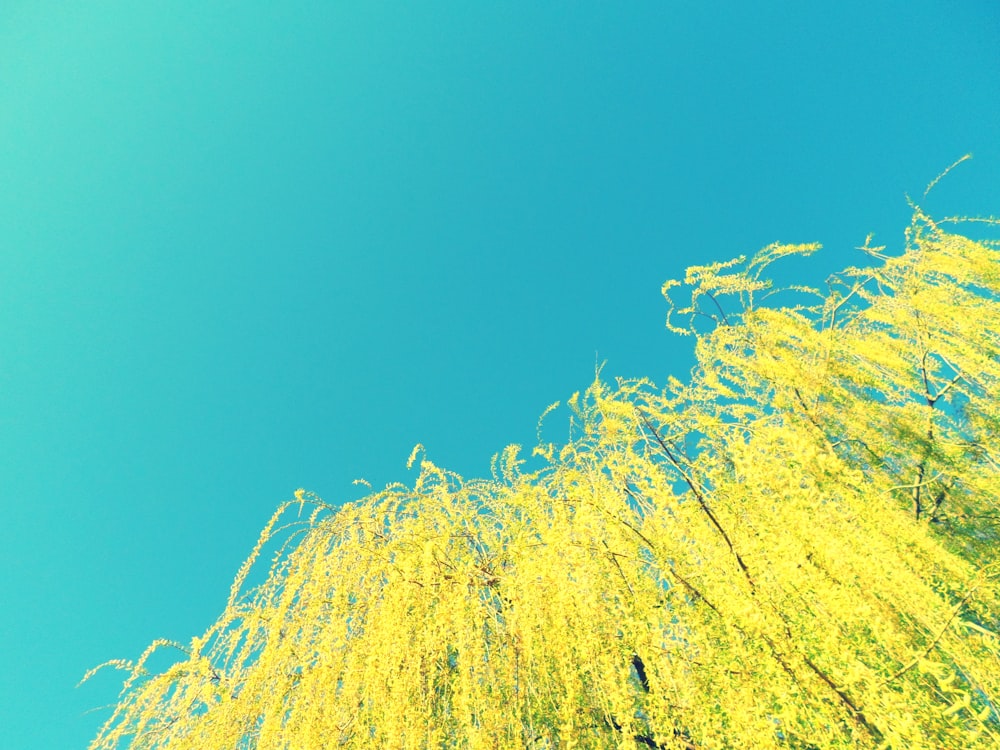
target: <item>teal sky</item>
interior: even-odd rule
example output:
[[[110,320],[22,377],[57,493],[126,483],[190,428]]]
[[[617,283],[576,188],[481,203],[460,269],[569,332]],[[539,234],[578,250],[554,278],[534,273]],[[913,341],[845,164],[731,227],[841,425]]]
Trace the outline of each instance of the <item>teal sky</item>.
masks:
[[[866,233],[897,251],[910,213],[905,202],[958,157],[973,152],[923,203],[934,214],[1000,214],[1000,7],[991,1],[558,3],[70,2],[8,0],[0,4],[0,611],[0,744],[5,748],[83,748],[109,713],[86,710],[114,702],[120,677],[112,672],[74,689],[85,670],[109,658],[134,658],[157,636],[187,641],[219,615],[233,576],[274,507],[302,486],[335,503],[361,496],[350,480],[408,481],[404,460],[419,441],[435,462],[470,477],[486,474],[491,455],[511,442],[533,443],[536,418],[548,404],[590,384],[596,362],[606,360],[605,376],[683,377],[691,366],[691,342],[668,334],[660,285],[692,264],[733,257],[775,241],[824,243],[824,252],[787,270],[789,280],[819,283],[830,271],[855,262]],[[566,434],[553,416],[552,440]]]

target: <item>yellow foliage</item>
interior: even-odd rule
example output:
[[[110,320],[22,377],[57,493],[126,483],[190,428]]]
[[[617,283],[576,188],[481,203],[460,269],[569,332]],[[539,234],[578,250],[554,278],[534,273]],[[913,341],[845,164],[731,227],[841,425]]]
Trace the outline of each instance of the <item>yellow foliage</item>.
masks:
[[[112,662],[130,673],[116,709],[90,748],[192,748],[688,748],[993,748],[1000,744],[1000,527],[997,488],[1000,466],[1000,257],[987,244],[947,233],[917,209],[902,256],[866,247],[880,265],[838,274],[815,307],[761,307],[756,296],[771,286],[760,274],[773,260],[816,251],[816,245],[771,245],[752,258],[689,269],[692,303],[679,311],[697,339],[698,365],[687,384],[673,378],[663,391],[646,381],[600,382],[568,399],[576,432],[562,447],[538,440],[542,466],[529,473],[516,445],[495,456],[493,480],[466,481],[424,459],[414,487],[393,486],[335,510],[299,489],[294,504],[311,503],[317,511],[288,525],[304,532],[279,552],[266,583],[243,593],[247,572],[280,527],[290,503],[278,509],[236,580],[223,615],[161,674],[144,671],[155,644],[136,662]],[[714,322],[708,333],[693,327],[700,317]]]

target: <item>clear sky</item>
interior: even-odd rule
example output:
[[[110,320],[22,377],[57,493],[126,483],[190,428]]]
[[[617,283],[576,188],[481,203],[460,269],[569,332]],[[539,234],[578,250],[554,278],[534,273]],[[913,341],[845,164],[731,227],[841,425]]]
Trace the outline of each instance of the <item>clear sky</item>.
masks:
[[[120,681],[114,671],[75,689],[85,670],[109,658],[135,658],[154,637],[189,641],[220,614],[233,576],[274,507],[302,486],[335,503],[361,496],[350,480],[408,481],[404,460],[419,441],[435,462],[470,477],[487,474],[491,455],[511,442],[532,444],[537,417],[548,404],[588,385],[600,360],[606,377],[686,375],[692,344],[665,331],[660,284],[692,265],[749,253],[772,241],[824,243],[825,251],[787,271],[794,280],[818,283],[831,271],[859,260],[865,234],[899,251],[910,212],[905,201],[963,153],[974,153],[923,202],[932,214],[1000,214],[1000,7],[993,1],[435,3],[4,0],[0,5],[0,615],[0,748],[83,748],[108,714]],[[565,435],[553,415],[551,440]]]

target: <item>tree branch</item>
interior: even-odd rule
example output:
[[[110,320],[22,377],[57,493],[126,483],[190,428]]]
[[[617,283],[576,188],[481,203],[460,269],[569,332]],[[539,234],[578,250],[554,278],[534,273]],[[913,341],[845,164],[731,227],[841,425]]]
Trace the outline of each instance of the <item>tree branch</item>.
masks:
[[[701,508],[724,539],[730,551],[734,556],[745,577],[752,588],[756,588],[754,582],[745,563],[735,548],[728,534],[723,528],[717,518],[708,506],[703,494],[692,478],[682,466],[644,414],[640,414],[641,418],[654,437],[660,448],[674,467],[681,475],[685,482],[691,490]]]

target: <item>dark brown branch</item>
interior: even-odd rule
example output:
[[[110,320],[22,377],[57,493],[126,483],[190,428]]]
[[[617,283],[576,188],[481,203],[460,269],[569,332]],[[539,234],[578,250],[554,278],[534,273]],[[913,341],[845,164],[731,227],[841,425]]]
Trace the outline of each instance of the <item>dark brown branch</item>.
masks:
[[[797,399],[803,410],[803,412],[807,419],[820,433],[828,442],[828,438],[825,431],[809,411],[804,399],[797,387],[793,387],[793,391]]]
[[[705,291],[704,290],[704,294],[709,297],[719,311],[719,312],[722,317],[722,322],[727,326],[731,325],[729,320],[721,305],[716,298],[711,292]],[[720,321],[716,320],[717,324]]]
[[[644,692],[648,693],[650,690],[647,673],[646,672],[644,663],[641,658],[637,653],[633,653],[631,663],[635,669],[642,688]]]
[[[878,740],[882,740],[882,734],[878,728],[871,724],[863,712],[845,692],[838,688],[829,676],[806,656],[804,656],[805,663],[838,697],[842,703],[850,709],[853,717],[867,729],[872,736]]]
[[[653,737],[647,734],[633,734],[632,739],[639,744],[657,750],[668,750],[667,746],[661,743],[657,743]],[[686,750],[697,750],[697,746],[691,742],[689,737],[686,732],[675,727],[673,730],[674,737],[682,742],[682,747]],[[623,726],[612,717],[604,717],[604,723],[616,731],[623,732]]]
[[[694,596],[696,600],[701,600],[718,615],[721,616],[720,612],[697,588],[678,573],[673,566],[669,566],[670,573]],[[628,522],[608,512],[611,517],[618,521],[634,532],[647,546],[652,553],[656,556],[656,549],[652,542],[644,535]],[[625,491],[631,497],[638,502],[633,494],[628,488],[626,482]]]
[[[921,488],[924,481],[926,457],[918,465],[916,482],[913,484],[912,497],[914,506],[915,520],[920,520],[922,511],[921,500]]]
[[[687,485],[691,490],[699,505],[723,538],[738,564],[751,587],[756,587],[747,567],[739,554],[736,550],[729,536],[709,507],[702,492],[693,479],[685,470],[645,415],[641,415],[642,420],[653,435],[656,441],[673,466],[681,475]]]

